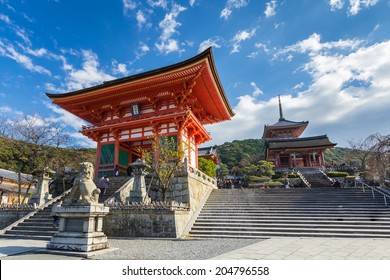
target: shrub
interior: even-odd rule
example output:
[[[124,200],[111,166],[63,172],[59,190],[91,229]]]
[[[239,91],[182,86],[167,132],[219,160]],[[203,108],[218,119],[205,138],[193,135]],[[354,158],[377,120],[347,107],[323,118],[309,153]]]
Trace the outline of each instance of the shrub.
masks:
[[[346,172],[331,171],[327,173],[327,176],[332,178],[335,177],[346,177],[350,175],[348,174],[350,173]]]
[[[269,186],[283,186],[283,183],[276,181],[267,181],[269,182],[264,182],[264,185]]]

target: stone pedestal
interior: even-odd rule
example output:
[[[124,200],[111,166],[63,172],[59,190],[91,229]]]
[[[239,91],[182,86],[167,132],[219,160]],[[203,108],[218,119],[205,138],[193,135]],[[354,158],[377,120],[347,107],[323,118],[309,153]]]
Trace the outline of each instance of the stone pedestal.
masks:
[[[88,252],[105,249],[109,248],[107,237],[102,231],[103,217],[107,215],[110,209],[102,204],[93,204],[91,205],[84,206],[74,205],[67,205],[60,207],[61,209],[57,211],[60,218],[59,232],[52,237],[51,241],[47,245],[47,249],[52,250],[58,250],[80,252]]]

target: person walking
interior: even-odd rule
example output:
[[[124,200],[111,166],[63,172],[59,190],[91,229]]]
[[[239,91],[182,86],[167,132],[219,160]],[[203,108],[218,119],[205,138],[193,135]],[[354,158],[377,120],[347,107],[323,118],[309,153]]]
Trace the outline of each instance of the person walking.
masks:
[[[62,200],[60,199],[59,198],[53,206],[52,205],[50,216],[54,217],[53,218],[53,226],[54,228],[58,228],[59,226],[60,218],[57,213],[62,204]]]
[[[101,194],[104,195],[106,194],[106,190],[109,186],[109,179],[106,175],[104,176],[103,176],[99,183],[99,185],[97,187],[101,190]]]

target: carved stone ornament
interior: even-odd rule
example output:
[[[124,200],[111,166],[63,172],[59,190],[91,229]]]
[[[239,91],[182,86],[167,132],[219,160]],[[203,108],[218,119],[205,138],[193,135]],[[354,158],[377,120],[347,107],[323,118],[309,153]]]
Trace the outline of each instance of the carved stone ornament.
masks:
[[[82,162],[79,166],[79,172],[75,179],[70,195],[68,202],[68,204],[89,205],[94,204],[98,204],[98,202],[100,191],[96,186],[92,179],[93,178],[94,170],[92,163],[88,162]]]

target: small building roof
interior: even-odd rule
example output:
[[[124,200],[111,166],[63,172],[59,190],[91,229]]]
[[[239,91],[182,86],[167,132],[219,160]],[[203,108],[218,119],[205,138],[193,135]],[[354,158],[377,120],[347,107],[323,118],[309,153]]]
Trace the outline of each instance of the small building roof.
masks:
[[[211,146],[212,147],[204,147],[198,148],[198,156],[205,156],[212,155],[216,155],[216,150],[215,148]]]
[[[329,138],[325,135],[319,135],[321,136],[305,137],[300,138],[282,139],[270,139],[266,140],[266,146],[268,150],[275,150],[277,149],[288,150],[314,148],[330,148],[335,146],[338,144],[330,142]]]
[[[199,157],[211,160],[216,164],[218,164],[219,160],[219,159],[216,148],[212,147],[206,147],[198,148],[198,157]]]
[[[13,171],[2,169],[0,169],[0,177],[13,181],[18,181],[18,173]],[[21,177],[23,182],[24,182],[28,181],[32,179],[32,175],[21,173]]]

